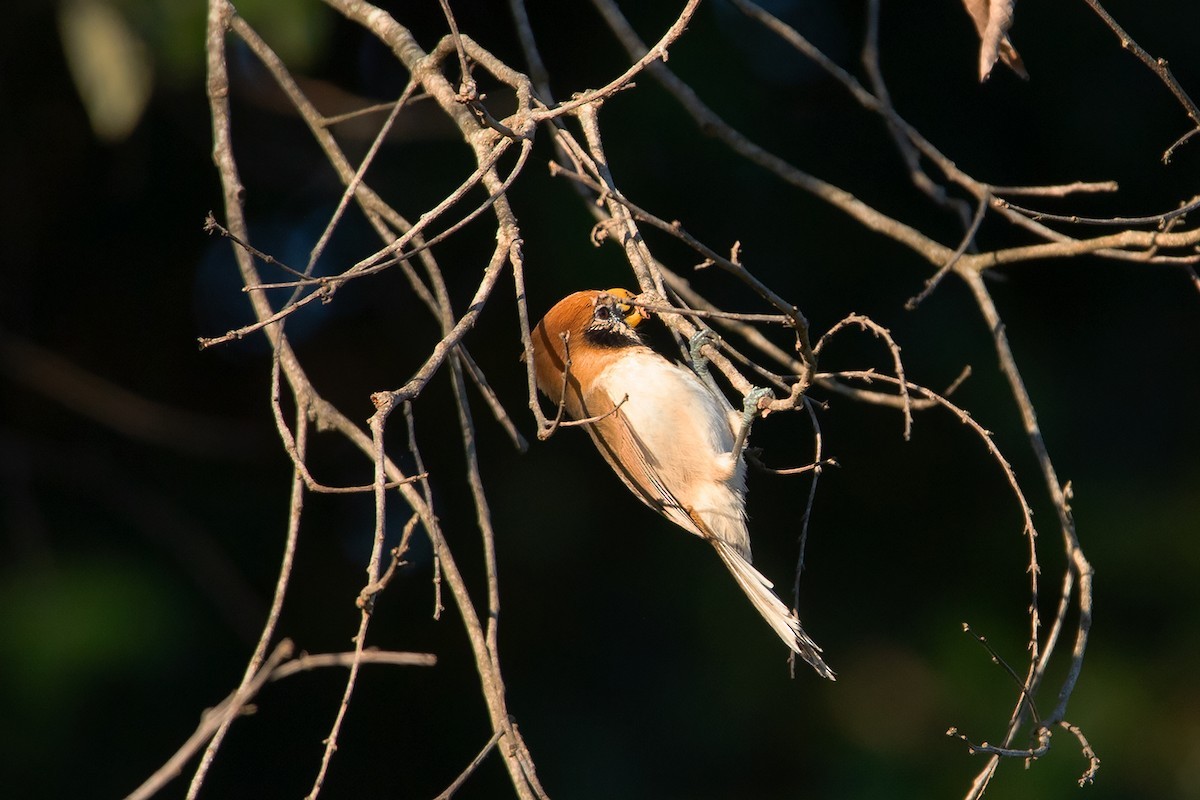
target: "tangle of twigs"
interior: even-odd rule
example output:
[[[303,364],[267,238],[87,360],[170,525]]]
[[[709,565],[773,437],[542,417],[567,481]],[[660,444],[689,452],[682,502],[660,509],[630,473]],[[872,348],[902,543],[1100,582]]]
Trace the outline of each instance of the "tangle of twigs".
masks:
[[[1027,544],[1030,588],[1028,662],[1011,669],[1018,695],[1000,744],[976,743],[952,729],[968,748],[989,758],[966,796],[981,797],[1002,759],[1038,759],[1048,751],[1056,728],[1072,732],[1090,765],[1081,782],[1094,778],[1099,762],[1083,733],[1064,718],[1086,652],[1093,603],[1091,570],[1005,329],[982,275],[1004,266],[1081,256],[1183,267],[1195,285],[1200,229],[1183,223],[1196,199],[1160,216],[1099,219],[1035,212],[1005,198],[1026,196],[1065,198],[1118,189],[1109,181],[1023,186],[997,186],[966,174],[893,108],[878,58],[879,2],[870,1],[863,53],[869,89],[799,32],[750,0],[731,0],[744,16],[819,68],[853,101],[885,123],[911,181],[931,202],[950,211],[960,229],[950,246],[809,172],[733,127],[667,65],[670,51],[684,42],[699,0],[689,0],[652,45],[645,44],[613,0],[591,0],[630,65],[596,88],[556,102],[524,0],[508,1],[526,64],[508,64],[470,37],[457,22],[451,2],[440,0],[448,33],[427,51],[404,23],[365,0],[324,0],[330,8],[383,44],[409,76],[396,99],[362,109],[385,117],[356,163],[283,62],[228,0],[209,0],[206,48],[215,163],[223,188],[223,211],[207,227],[231,240],[254,322],[200,341],[205,348],[254,334],[265,336],[273,351],[271,404],[280,438],[293,466],[292,503],[274,602],[240,684],[205,720],[187,744],[131,797],[148,797],[205,747],[187,796],[196,797],[232,723],[263,682],[317,665],[346,665],[348,675],[307,797],[321,794],[362,664],[433,662],[417,655],[376,653],[367,644],[376,596],[385,591],[413,532],[420,528],[433,544],[437,612],[445,589],[462,619],[491,728],[481,749],[440,797],[450,798],[493,752],[502,760],[516,795],[524,800],[547,797],[508,704],[498,651],[500,596],[495,535],[470,398],[477,396],[517,448],[524,449],[520,418],[506,409],[469,350],[470,336],[506,273],[515,283],[514,307],[526,372],[527,403],[540,439],[566,425],[561,401],[551,419],[543,413],[535,389],[522,226],[508,194],[539,158],[533,142],[540,133],[555,144],[551,173],[579,196],[596,224],[578,237],[619,246],[642,293],[635,300],[686,341],[705,320],[731,338],[704,348],[711,365],[739,395],[764,382],[777,393],[760,407],[763,413],[799,411],[814,435],[811,465],[775,472],[811,475],[801,524],[794,590],[798,595],[806,541],[811,532],[818,477],[831,460],[812,389],[898,409],[906,440],[913,433],[914,411],[945,408],[974,433],[1009,485]],[[1038,537],[1026,491],[989,431],[947,397],[968,373],[940,394],[910,380],[891,332],[865,315],[850,314],[814,341],[808,320],[797,304],[756,276],[735,243],[727,252],[629,198],[605,147],[604,102],[621,92],[638,90],[637,82],[656,83],[697,128],[743,160],[925,260],[931,274],[907,305],[913,310],[953,275],[966,285],[986,327],[1060,525],[1066,561],[1057,609],[1045,633],[1040,619]],[[239,41],[275,81],[342,184],[339,202],[300,270],[254,248],[234,145],[228,44]],[[312,303],[334,301],[340,286],[398,269],[439,332],[420,365],[397,386],[373,393],[374,412],[365,426],[333,405],[308,375],[285,330],[290,317]],[[293,659],[286,639],[269,654],[290,577],[306,493],[372,492],[374,529],[351,653]],[[379,191],[372,168],[392,128],[403,122],[418,95],[450,125],[472,160],[449,192],[410,221]],[[433,484],[417,449],[417,401],[437,377],[446,375],[457,413],[457,432],[437,432],[438,444],[460,439],[483,557],[483,588],[469,586],[436,513]],[[698,291],[647,243],[643,228],[682,246],[759,299],[753,311],[733,311]],[[494,238],[490,255],[477,271],[466,311],[455,311],[435,246],[485,221]],[[311,430],[327,431],[349,443],[374,470],[370,484],[340,486],[323,484],[309,471],[308,442]],[[353,205],[379,238],[372,254],[330,276],[314,276],[314,264]],[[891,375],[866,369],[818,370],[828,340],[856,327],[882,340],[891,359]],[[1087,1],[1131,50],[1158,74],[1198,126],[1197,109],[1161,60],[1153,60],[1092,0]],[[400,544],[384,567],[387,498],[396,493],[412,510]],[[403,410],[414,471],[407,475],[388,449],[386,431],[396,410]],[[1042,717],[1035,701],[1055,656],[1067,665],[1054,708]],[[1020,243],[988,250],[979,236],[986,225],[1005,225]],[[1049,225],[1108,224],[1119,231],[1083,239]],[[758,328],[785,330],[793,346],[784,349]],[[291,287],[289,300],[272,306],[267,289]],[[1058,653],[1058,638],[1074,625],[1071,653]],[[479,91],[484,81],[500,87],[503,103]],[[1029,722],[1031,747],[1012,745]],[[285,275],[284,282],[262,278],[260,266]]]

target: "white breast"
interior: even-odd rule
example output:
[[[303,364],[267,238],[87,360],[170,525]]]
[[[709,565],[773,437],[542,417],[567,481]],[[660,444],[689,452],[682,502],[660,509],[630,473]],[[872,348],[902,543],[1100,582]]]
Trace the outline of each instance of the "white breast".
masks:
[[[731,453],[735,435],[727,402],[713,394],[693,372],[649,350],[637,349],[624,355],[597,376],[597,386],[616,404],[629,395],[620,410],[632,430],[645,446],[661,481],[680,503],[700,517],[712,534],[732,545],[748,559],[750,551],[744,513],[745,465]]]

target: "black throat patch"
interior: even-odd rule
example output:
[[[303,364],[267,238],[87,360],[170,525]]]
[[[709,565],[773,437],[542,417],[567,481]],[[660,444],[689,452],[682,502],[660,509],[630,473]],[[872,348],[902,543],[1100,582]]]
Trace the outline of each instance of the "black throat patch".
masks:
[[[584,330],[583,337],[588,343],[599,348],[610,349],[639,346],[642,342],[638,333],[621,323],[617,326],[603,326],[593,325]]]

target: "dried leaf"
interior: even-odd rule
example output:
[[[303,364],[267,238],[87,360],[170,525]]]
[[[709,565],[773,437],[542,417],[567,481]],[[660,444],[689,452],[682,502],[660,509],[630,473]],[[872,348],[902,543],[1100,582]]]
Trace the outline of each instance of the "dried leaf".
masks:
[[[1008,37],[1007,33],[1013,22],[1015,0],[962,0],[964,6],[971,17],[981,40],[979,67],[980,82],[985,81],[989,76],[992,68],[998,59],[1002,61],[1018,75],[1025,79],[1029,78],[1021,59]]]

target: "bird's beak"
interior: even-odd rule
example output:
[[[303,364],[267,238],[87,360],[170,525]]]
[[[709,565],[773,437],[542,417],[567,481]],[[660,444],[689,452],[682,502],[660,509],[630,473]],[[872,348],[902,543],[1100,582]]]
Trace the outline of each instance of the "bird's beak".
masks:
[[[627,303],[618,302],[617,305],[623,316],[624,321],[632,328],[636,328],[646,317],[637,306]],[[630,299],[636,296],[627,289],[621,288],[612,288],[605,291],[607,294],[618,299]]]

